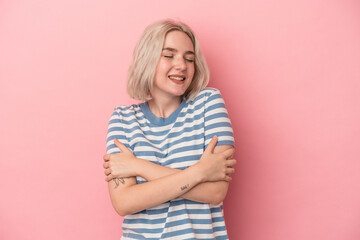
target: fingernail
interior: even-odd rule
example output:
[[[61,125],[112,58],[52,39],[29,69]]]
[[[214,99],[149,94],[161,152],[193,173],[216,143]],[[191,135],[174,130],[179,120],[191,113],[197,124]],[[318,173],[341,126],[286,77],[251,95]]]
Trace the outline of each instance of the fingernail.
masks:
[[[215,134],[213,137],[214,140],[218,138],[217,137]]]

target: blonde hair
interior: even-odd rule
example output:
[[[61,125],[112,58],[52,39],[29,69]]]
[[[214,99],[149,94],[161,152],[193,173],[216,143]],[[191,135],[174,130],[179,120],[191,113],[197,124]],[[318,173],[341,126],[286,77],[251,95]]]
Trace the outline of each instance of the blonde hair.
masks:
[[[188,35],[192,42],[194,47],[195,57],[194,63],[195,65],[195,72],[191,83],[183,97],[188,97],[189,100],[193,100],[200,91],[208,85],[210,73],[204,57],[200,48],[200,46],[196,36],[189,26],[181,22],[168,19],[166,20],[158,21],[148,26],[144,31],[134,50],[133,59],[128,71],[127,84],[127,91],[132,98],[142,101],[146,101],[152,99],[149,94],[152,89],[157,66],[162,50],[166,35],[171,31],[181,31]]]

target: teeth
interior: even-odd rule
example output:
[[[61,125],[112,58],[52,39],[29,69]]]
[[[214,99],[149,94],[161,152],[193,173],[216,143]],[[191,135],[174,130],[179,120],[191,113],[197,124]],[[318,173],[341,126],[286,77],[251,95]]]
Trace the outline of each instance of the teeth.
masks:
[[[169,76],[170,79],[178,81],[182,81],[186,79],[185,78],[179,77]]]

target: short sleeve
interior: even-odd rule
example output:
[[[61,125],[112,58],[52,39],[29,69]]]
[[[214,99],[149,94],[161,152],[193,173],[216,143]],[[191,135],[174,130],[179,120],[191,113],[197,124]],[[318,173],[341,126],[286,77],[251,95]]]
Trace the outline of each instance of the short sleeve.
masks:
[[[215,89],[211,89],[211,93],[207,97],[205,104],[205,118],[204,122],[205,128],[205,148],[207,147],[210,141],[215,134],[218,138],[217,146],[224,145],[229,145],[234,146],[234,140],[233,131],[230,119],[229,119],[227,110],[225,106],[225,103],[219,90]]]
[[[120,152],[119,148],[115,145],[114,140],[116,138],[128,148],[129,148],[129,144],[125,134],[122,122],[122,118],[121,109],[117,108],[116,107],[113,113],[110,118],[108,126],[107,137],[106,152],[109,154],[119,153]]]

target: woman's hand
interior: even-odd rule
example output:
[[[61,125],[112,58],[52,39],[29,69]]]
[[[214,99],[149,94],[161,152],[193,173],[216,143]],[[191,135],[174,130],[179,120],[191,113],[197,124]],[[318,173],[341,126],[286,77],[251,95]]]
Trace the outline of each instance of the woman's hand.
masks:
[[[218,153],[214,153],[214,149],[216,145],[218,137],[214,136],[205,150],[200,160],[196,165],[200,170],[200,174],[202,174],[204,182],[209,181],[230,181],[233,179],[229,176],[236,171],[233,168],[236,162],[236,160],[232,158],[235,151],[233,148]]]
[[[136,171],[136,166],[137,159],[129,149],[123,144],[116,139],[114,139],[115,146],[116,145],[121,151],[120,153],[112,154],[105,154],[103,158],[105,162],[104,162],[103,166],[105,169],[104,173],[107,177],[104,179],[108,182],[114,178],[120,178],[133,177],[138,175]]]

